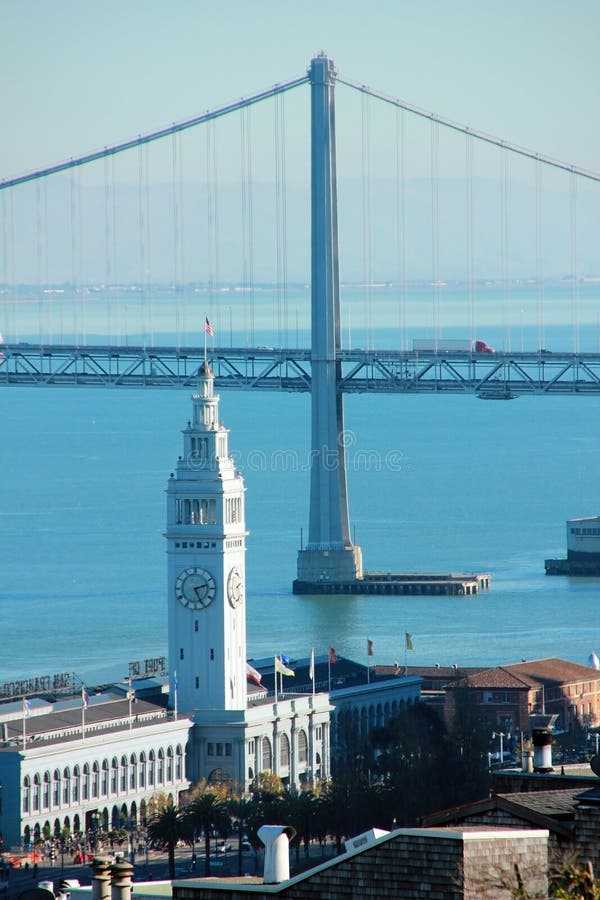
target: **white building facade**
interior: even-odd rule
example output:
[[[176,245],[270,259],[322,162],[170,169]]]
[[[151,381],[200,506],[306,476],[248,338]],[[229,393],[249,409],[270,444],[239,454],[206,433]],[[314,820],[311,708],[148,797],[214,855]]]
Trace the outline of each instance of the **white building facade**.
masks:
[[[28,719],[24,747],[22,736],[12,737],[0,747],[1,816],[0,825],[5,848],[34,843],[43,836],[90,835],[92,831],[143,826],[149,801],[158,792],[163,792],[177,802],[181,792],[189,787],[186,771],[186,755],[190,725],[189,719],[175,719],[162,710],[145,703],[143,712],[130,716],[127,700],[105,695],[92,699],[88,717],[94,719],[84,729],[79,721],[83,716],[77,701],[42,704],[37,708],[37,714]],[[11,718],[6,725],[21,727],[21,721]]]

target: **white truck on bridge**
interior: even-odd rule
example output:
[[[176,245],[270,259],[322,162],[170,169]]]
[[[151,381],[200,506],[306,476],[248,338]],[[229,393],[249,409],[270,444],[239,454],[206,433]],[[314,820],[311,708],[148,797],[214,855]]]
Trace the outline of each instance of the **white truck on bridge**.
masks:
[[[435,338],[431,339],[413,339],[413,352],[436,353],[495,353],[494,349],[485,342],[481,340],[442,339]]]

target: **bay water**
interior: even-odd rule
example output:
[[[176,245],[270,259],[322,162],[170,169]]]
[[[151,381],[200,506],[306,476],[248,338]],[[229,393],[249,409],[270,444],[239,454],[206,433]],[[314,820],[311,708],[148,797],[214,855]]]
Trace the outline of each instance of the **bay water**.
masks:
[[[600,397],[522,397],[508,402],[484,401],[471,396],[352,395],[344,398],[351,523],[368,571],[491,572],[492,590],[470,597],[298,597],[291,592],[302,531],[308,523],[310,396],[267,392],[221,391],[221,418],[230,431],[230,448],[247,482],[247,656],[257,659],[282,651],[295,658],[329,650],[366,662],[367,639],[373,641],[375,663],[405,662],[405,631],[414,637],[408,665],[493,665],[557,655],[586,665],[591,650],[600,651],[600,579],[546,577],[543,559],[566,554],[566,518],[600,513]],[[180,431],[190,417],[190,391],[177,389],[8,388],[0,392],[0,680],[69,671],[91,685],[125,677],[129,661],[167,655],[167,616],[164,489],[182,447]],[[581,333],[591,346],[598,337],[593,322]],[[265,333],[261,340],[273,345],[277,335]],[[490,327],[481,338],[502,337]]]

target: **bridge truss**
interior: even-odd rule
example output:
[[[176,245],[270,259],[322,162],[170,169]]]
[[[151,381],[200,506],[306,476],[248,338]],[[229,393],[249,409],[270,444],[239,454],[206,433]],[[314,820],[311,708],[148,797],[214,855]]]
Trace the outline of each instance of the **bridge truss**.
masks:
[[[419,394],[442,393],[475,394],[486,399],[501,399],[527,395],[600,395],[600,353],[539,353],[497,352],[493,354],[445,353],[432,354],[389,350],[340,350],[337,354],[341,373],[337,383],[339,393],[400,393]],[[69,346],[40,346],[24,344],[4,344],[0,361],[0,386],[139,388],[194,388],[198,369],[204,358],[204,350],[195,347]],[[208,351],[208,359],[214,371],[218,388],[223,389],[311,392],[311,349],[217,348]]]

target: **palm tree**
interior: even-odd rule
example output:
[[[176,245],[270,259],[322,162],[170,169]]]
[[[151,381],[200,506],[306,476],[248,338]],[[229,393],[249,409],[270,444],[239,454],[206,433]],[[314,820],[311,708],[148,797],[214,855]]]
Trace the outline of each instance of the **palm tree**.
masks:
[[[303,842],[306,856],[308,856],[310,841],[314,835],[313,828],[317,807],[317,796],[311,790],[304,790],[298,791],[295,787],[286,791],[283,803],[285,820],[287,824],[293,827],[296,833],[294,840],[296,853],[296,861],[298,865],[301,845]]]
[[[181,812],[170,800],[168,803],[154,813],[148,822],[147,829],[147,835],[150,840],[157,841],[167,845],[169,873],[170,880],[175,879],[175,849],[180,838],[184,836],[186,832],[184,819]]]
[[[197,833],[203,833],[205,841],[205,876],[210,876],[210,840],[212,828],[226,832],[229,828],[230,820],[225,797],[222,793],[207,790],[194,798],[186,808],[185,814],[190,826],[196,829]]]
[[[229,814],[238,821],[238,873],[241,877],[243,871],[242,850],[242,843],[245,825],[253,816],[257,808],[257,800],[238,796],[229,798],[228,805]]]

